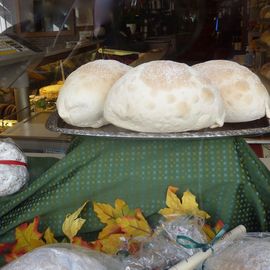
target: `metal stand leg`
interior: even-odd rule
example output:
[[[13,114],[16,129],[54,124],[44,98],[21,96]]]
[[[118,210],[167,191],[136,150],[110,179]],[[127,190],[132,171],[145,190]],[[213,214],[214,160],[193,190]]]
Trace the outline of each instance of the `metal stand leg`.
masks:
[[[15,98],[16,108],[18,113],[17,114],[17,120],[20,121],[30,117],[30,104],[28,92],[29,81],[27,73],[25,73],[20,77],[16,81],[16,82],[11,86],[15,88],[14,92]]]
[[[30,117],[30,104],[28,94],[28,88],[26,87],[22,87],[20,88],[16,88],[14,89],[16,108],[18,113],[17,114],[17,120],[20,121]]]

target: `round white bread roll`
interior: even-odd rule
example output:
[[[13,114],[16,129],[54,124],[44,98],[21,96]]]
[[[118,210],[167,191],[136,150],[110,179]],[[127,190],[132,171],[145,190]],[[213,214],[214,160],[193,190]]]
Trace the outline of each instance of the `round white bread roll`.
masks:
[[[224,111],[222,99],[218,90],[205,79],[199,75],[197,71],[187,65],[170,61],[153,61],[139,66],[131,70],[114,84],[107,97],[104,108],[104,115],[106,120],[117,126],[135,131],[144,132],[180,132],[192,130],[198,130],[204,128],[222,126],[224,122]]]
[[[226,114],[225,122],[246,122],[259,119],[265,116],[265,115],[270,116],[270,100],[268,92],[260,80],[257,75],[256,75],[247,68],[232,61],[220,60],[213,60],[193,66],[198,71],[220,89],[224,102]]]
[[[57,108],[59,115],[66,123],[80,127],[90,127],[97,128],[107,124],[103,116],[104,103],[108,92],[114,83],[128,71],[132,68],[115,60],[98,60],[86,64],[82,66],[69,75],[60,91],[57,101]]]

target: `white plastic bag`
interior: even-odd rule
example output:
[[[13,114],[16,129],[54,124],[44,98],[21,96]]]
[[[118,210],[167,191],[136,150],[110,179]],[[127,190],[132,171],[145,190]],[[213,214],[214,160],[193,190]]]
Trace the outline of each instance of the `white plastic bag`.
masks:
[[[169,221],[161,222],[161,226],[156,229],[154,235],[148,239],[147,239],[141,244],[141,248],[137,254],[128,257],[123,260],[123,262],[126,266],[125,270],[165,270],[179,262],[188,258],[198,252],[198,249],[188,249],[177,243],[177,236],[182,235],[189,237],[198,242],[202,243],[206,243],[206,237],[202,229],[204,221],[196,217],[182,216]]]
[[[104,254],[95,251],[70,244],[57,244],[55,245],[50,245],[39,248],[31,252],[26,254],[2,268],[2,270],[121,270],[121,264],[112,258]]]
[[[204,270],[252,270],[270,270],[270,233],[247,233],[245,237],[239,240],[235,240],[232,244],[225,249],[215,254],[206,261],[204,265]]]

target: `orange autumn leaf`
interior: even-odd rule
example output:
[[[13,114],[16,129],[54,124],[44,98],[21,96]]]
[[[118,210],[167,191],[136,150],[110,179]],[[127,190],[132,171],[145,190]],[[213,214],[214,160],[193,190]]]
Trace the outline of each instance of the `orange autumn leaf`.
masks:
[[[123,243],[126,239],[126,237],[122,234],[112,234],[105,239],[99,240],[102,246],[101,249],[101,251],[107,254],[114,255],[116,255],[118,251],[122,248]]]
[[[128,216],[122,217],[117,219],[117,222],[123,232],[127,235],[131,237],[146,236],[151,236],[152,234],[152,230],[143,215],[140,209],[136,209],[135,212],[135,216]]]
[[[0,243],[0,255],[7,251],[11,250],[14,246],[16,243],[16,242],[14,243]]]
[[[102,247],[102,245],[101,240],[95,240],[97,241],[90,242],[89,245],[92,250],[101,251]]]
[[[223,221],[219,220],[218,221],[213,229],[210,225],[206,224],[203,226],[203,230],[207,237],[208,241],[209,241],[213,240],[218,233],[223,229],[224,225]]]
[[[45,245],[45,242],[41,239],[43,234],[38,231],[39,219],[38,217],[35,217],[32,223],[29,224],[25,223],[17,227],[15,231],[16,243],[13,249],[11,250],[16,253],[17,253],[21,251],[29,252],[38,247]]]
[[[210,218],[209,214],[204,211],[200,210],[197,201],[196,203],[196,198],[191,192],[187,190],[183,195],[182,197],[182,201],[178,198],[176,194],[178,190],[178,188],[170,186],[167,191],[166,202],[167,208],[162,209],[158,212],[162,215],[166,217],[172,216],[191,215],[200,217],[205,219]]]
[[[5,259],[7,263],[13,260],[38,247],[45,245],[45,243],[42,239],[43,234],[38,231],[39,219],[37,216],[33,221],[32,223],[26,223],[22,224],[15,229],[15,236],[16,240],[12,247],[9,251],[10,253],[5,255]]]
[[[80,246],[86,248],[92,248],[90,244],[86,241],[84,240],[80,237],[77,237],[77,236],[72,239],[72,244]]]
[[[210,240],[214,239],[215,235],[215,233],[212,229],[210,225],[206,224],[205,224],[202,229],[206,236],[208,241],[212,241]]]
[[[123,200],[117,199],[115,202],[115,208],[108,204],[96,203],[95,201],[93,204],[93,208],[94,210],[101,222],[108,225],[109,224],[115,224],[117,218],[122,217],[128,215],[134,215],[134,211],[130,210],[128,206]]]
[[[129,243],[129,247],[128,250],[129,254],[133,255],[137,253],[140,249],[141,243],[137,241],[132,241]]]
[[[222,220],[218,220],[218,221],[215,226],[214,229],[216,234],[217,234],[221,231],[219,230],[222,230],[225,225],[223,221]]]
[[[121,226],[120,228],[119,224],[109,224],[99,233],[98,238],[99,239],[103,239],[111,235],[112,234],[117,234],[122,233]]]
[[[115,254],[126,245],[131,241],[131,237],[143,236],[143,237],[152,235],[152,231],[148,223],[139,209],[131,210],[127,204],[123,200],[117,199],[115,202],[115,208],[108,204],[94,203],[93,208],[101,222],[106,224],[106,227],[99,233],[98,242],[101,246],[100,250],[106,253],[111,255]],[[135,243],[132,249],[135,250]]]
[[[17,252],[14,251],[8,254],[7,254],[4,256],[6,264],[7,263],[9,263],[14,260],[20,257],[21,256],[22,256],[27,252],[22,250],[21,251],[17,251]]]

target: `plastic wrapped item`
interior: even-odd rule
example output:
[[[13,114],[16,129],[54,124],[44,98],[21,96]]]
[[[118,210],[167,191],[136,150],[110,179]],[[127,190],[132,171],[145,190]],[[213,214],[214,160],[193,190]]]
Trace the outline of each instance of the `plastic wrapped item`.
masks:
[[[199,250],[195,249],[187,249],[178,244],[176,241],[178,235],[184,235],[191,238],[196,241],[203,243],[206,243],[206,239],[205,235],[202,230],[203,223],[201,219],[184,216],[168,222],[162,222],[160,227],[156,229],[154,236],[142,243],[140,251],[136,255],[128,257],[124,259],[124,264],[126,265],[125,270],[143,270],[141,269],[148,270],[152,269],[159,270],[163,270],[168,269],[172,266],[181,261],[195,254]]]
[[[215,253],[219,252],[220,250],[224,250],[224,249],[232,244],[234,240],[239,239],[241,239],[246,233],[246,229],[243,225],[239,225],[232,230],[226,233],[227,234],[223,234],[224,232],[220,231],[214,239],[203,248],[203,250],[198,252],[194,255],[187,259],[182,261],[176,265],[169,269],[171,270],[192,270],[199,269],[201,270],[204,262]]]
[[[24,186],[28,180],[29,176],[27,168],[27,161],[26,157],[20,149],[13,143],[9,141],[0,141],[0,197],[1,197],[13,194],[20,190]]]
[[[39,248],[31,252],[26,254],[18,259],[14,261],[2,268],[2,270],[21,270],[25,269],[30,270],[121,270],[121,264],[117,261],[110,257],[102,253],[87,249],[77,246],[69,244],[59,244],[55,245],[51,245]]]
[[[204,270],[232,270],[270,270],[270,234],[266,233],[249,233],[241,239],[233,241],[233,243],[223,250],[217,253],[206,261],[204,265]]]

